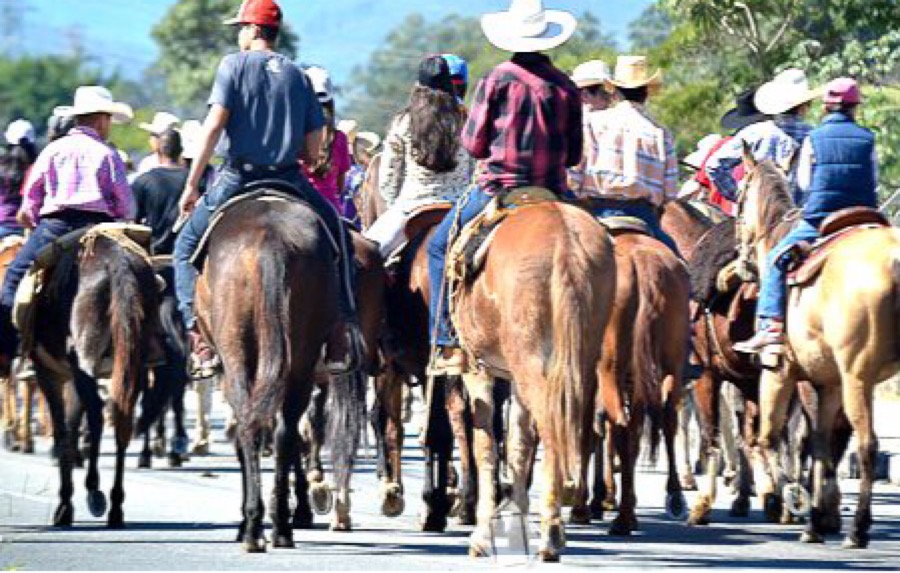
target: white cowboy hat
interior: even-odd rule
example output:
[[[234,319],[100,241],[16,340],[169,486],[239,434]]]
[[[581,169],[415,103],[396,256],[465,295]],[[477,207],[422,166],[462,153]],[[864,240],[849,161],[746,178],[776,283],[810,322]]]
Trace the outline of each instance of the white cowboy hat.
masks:
[[[509,11],[485,14],[481,19],[482,30],[488,41],[499,49],[510,52],[537,52],[556,48],[570,39],[577,28],[577,20],[570,12],[555,10],[545,10],[541,0],[512,0]]]
[[[381,144],[381,137],[376,133],[368,131],[358,132],[356,138],[356,142],[364,144],[364,150],[371,155]]]
[[[182,145],[183,151],[181,156],[185,159],[194,159],[197,157],[203,130],[201,122],[197,120],[187,120],[182,125],[179,131],[182,139]]]
[[[313,89],[321,103],[325,103],[333,101],[334,89],[330,75],[327,69],[320,66],[310,66],[304,70],[312,85]]]
[[[6,141],[9,145],[19,145],[23,139],[29,143],[34,143],[36,138],[35,128],[30,121],[23,119],[17,119],[9,124],[4,134]]]
[[[578,88],[583,88],[603,84],[610,79],[610,71],[608,65],[601,60],[591,60],[581,64],[575,68],[571,78]]]
[[[139,127],[144,130],[149,132],[154,135],[160,135],[169,129],[175,126],[181,122],[180,118],[173,114],[168,112],[156,112],[151,123],[141,123]]]
[[[69,116],[80,116],[101,113],[111,114],[113,123],[125,123],[133,118],[132,108],[127,104],[114,101],[111,93],[107,88],[100,86],[82,86],[77,88],[74,97],[74,104],[70,106],[59,106],[54,109],[53,114],[60,117]]]
[[[650,76],[647,58],[643,56],[623,55],[618,57],[613,76],[606,82],[607,88],[620,88],[633,89],[647,86],[653,88],[662,85],[662,72],[658,69]]]
[[[357,136],[359,125],[357,121],[352,119],[341,119],[337,124],[337,129],[347,135],[349,139],[353,139]]]
[[[711,151],[718,143],[722,141],[723,137],[718,134],[709,134],[700,140],[697,145],[697,149],[683,159],[682,163],[698,170],[700,169],[703,162],[708,156]]]
[[[768,115],[774,115],[784,113],[798,106],[817,98],[821,95],[822,89],[811,89],[808,80],[804,71],[796,68],[790,68],[780,73],[771,81],[761,86],[757,92],[754,99],[756,106],[761,113]]]

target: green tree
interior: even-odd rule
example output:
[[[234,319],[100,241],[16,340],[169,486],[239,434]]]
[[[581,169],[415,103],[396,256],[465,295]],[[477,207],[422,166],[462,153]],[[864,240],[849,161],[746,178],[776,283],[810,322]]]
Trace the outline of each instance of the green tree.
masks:
[[[152,34],[160,49],[160,54],[154,68],[164,75],[174,107],[183,114],[197,116],[202,115],[218,63],[225,54],[236,49],[236,29],[223,26],[222,21],[234,14],[238,3],[233,0],[178,0],[153,29]],[[296,56],[296,49],[299,39],[286,25],[279,36],[279,51],[292,58]]]

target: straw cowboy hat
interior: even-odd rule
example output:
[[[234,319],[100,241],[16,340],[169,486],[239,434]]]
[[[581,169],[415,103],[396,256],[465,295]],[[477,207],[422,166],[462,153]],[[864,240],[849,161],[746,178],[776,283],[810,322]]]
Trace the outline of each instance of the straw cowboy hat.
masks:
[[[53,114],[58,117],[71,116],[80,116],[101,113],[111,114],[113,123],[125,123],[133,118],[132,108],[127,104],[114,101],[111,93],[107,88],[100,86],[82,86],[76,89],[73,106],[59,106],[54,109]]]
[[[610,71],[608,65],[601,60],[590,60],[579,65],[574,70],[571,78],[578,88],[584,88],[597,85],[603,85],[606,81],[610,79]]]
[[[618,57],[616,62],[615,71],[612,77],[606,81],[607,88],[611,90],[615,88],[635,89],[646,86],[653,88],[659,87],[662,83],[662,72],[658,69],[650,76],[647,59],[645,56],[634,56],[626,55]]]
[[[151,123],[142,123],[138,126],[144,130],[149,132],[154,135],[160,135],[169,129],[175,126],[181,122],[180,118],[169,112],[156,112]]]
[[[501,50],[511,52],[537,52],[553,49],[563,44],[571,38],[577,27],[577,20],[570,12],[555,10],[545,10],[541,0],[512,0],[508,11],[485,14],[481,19],[482,30],[488,41]]]
[[[805,72],[799,69],[791,68],[780,73],[771,81],[761,86],[757,92],[754,100],[759,111],[767,115],[774,115],[783,113],[819,97],[823,90],[810,88]]]

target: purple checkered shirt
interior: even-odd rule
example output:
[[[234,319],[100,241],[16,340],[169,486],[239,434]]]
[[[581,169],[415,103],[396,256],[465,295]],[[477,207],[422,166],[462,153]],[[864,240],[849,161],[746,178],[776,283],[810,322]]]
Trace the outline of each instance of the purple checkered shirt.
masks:
[[[501,64],[479,83],[462,139],[464,145],[473,157],[485,160],[486,170],[478,181],[488,193],[525,186],[540,186],[562,194],[567,188],[566,167],[578,165],[583,151],[582,106],[578,88],[566,75],[553,66],[549,58],[540,54],[515,54],[511,60]]]
[[[23,207],[35,224],[43,217],[64,211],[82,211],[104,213],[115,219],[129,219],[134,213],[134,201],[126,176],[126,169],[118,154],[92,129],[81,126],[73,129],[65,136],[48,145],[39,156],[26,183]]]

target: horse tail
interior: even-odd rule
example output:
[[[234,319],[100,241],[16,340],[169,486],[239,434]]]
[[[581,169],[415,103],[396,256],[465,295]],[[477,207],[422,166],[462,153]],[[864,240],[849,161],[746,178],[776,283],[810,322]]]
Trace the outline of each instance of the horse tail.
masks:
[[[632,367],[635,377],[633,390],[634,394],[632,407],[642,409],[644,413],[650,441],[650,459],[654,464],[657,460],[662,434],[663,413],[662,408],[662,384],[663,374],[661,366],[660,345],[665,343],[665,333],[658,328],[662,305],[665,304],[651,283],[651,276],[638,276],[637,284],[639,295],[638,309],[636,314],[632,352]]]
[[[586,387],[592,379],[596,361],[587,359],[593,350],[599,350],[599,340],[591,349],[591,341],[600,338],[590,333],[590,320],[595,314],[591,301],[582,294],[584,287],[578,283],[588,281],[591,274],[591,262],[583,247],[572,241],[557,245],[554,253],[550,284],[552,348],[547,377],[549,400],[545,407],[548,434],[557,451],[558,466],[556,470],[568,482],[574,482],[576,489],[581,487],[582,446],[592,425],[596,387]]]
[[[264,426],[273,422],[283,399],[289,367],[289,347],[287,327],[290,323],[286,284],[286,273],[289,266],[284,257],[278,255],[280,249],[260,248],[257,257],[259,276],[259,290],[255,320],[258,335],[256,369],[254,378],[245,382],[253,385],[249,390],[249,398],[244,405],[243,419],[249,431],[254,434]]]
[[[360,371],[347,374],[332,376],[326,409],[328,422],[327,431],[336,484],[348,484],[353,467],[354,458],[360,443],[360,437],[364,429],[366,414],[366,376]]]
[[[118,244],[107,239],[110,249],[110,260],[106,266],[109,273],[110,301],[109,312],[113,364],[109,386],[111,399],[120,412],[129,412],[132,404],[141,390],[139,386],[141,380],[140,371],[143,367],[142,355],[150,342],[146,322],[149,299],[155,295],[147,289],[155,289],[156,282],[151,268]]]

